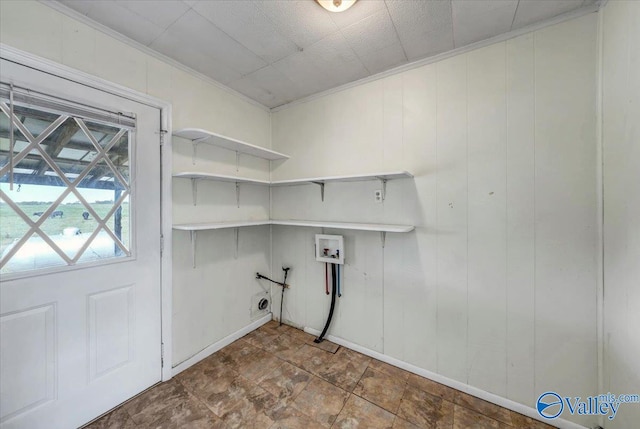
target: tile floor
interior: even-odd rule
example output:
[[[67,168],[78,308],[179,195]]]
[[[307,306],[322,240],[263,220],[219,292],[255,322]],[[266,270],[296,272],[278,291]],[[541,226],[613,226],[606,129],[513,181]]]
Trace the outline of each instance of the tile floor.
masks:
[[[299,330],[272,321],[181,373],[168,382],[156,385],[88,426],[89,429],[170,428],[273,428],[305,429],[336,428],[469,429],[548,428],[552,427],[516,413],[326,341],[319,345],[313,343],[314,337]]]

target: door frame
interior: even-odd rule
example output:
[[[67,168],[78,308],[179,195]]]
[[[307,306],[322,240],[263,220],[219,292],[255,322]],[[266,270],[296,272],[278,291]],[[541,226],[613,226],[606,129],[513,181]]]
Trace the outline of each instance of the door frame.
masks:
[[[161,247],[161,343],[162,381],[168,381],[172,376],[172,222],[172,104],[166,101],[72,68],[4,44],[0,42],[0,58],[26,66],[76,83],[159,109],[161,115],[160,122],[163,135],[158,137],[161,143],[161,208]]]

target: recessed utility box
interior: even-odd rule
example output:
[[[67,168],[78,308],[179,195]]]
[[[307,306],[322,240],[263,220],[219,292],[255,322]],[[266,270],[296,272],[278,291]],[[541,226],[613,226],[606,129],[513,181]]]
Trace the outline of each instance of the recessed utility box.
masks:
[[[270,296],[268,292],[261,292],[252,296],[250,313],[251,311],[251,319],[254,320],[264,316],[271,311],[271,303]]]
[[[316,261],[344,265],[344,247],[343,236],[335,235],[316,234],[315,238],[316,248]]]

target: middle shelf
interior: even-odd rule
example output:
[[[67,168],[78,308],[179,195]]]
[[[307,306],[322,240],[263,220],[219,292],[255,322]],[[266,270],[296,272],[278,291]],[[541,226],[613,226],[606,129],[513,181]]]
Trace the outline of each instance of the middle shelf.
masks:
[[[239,207],[239,184],[243,183],[257,185],[261,185],[273,187],[289,186],[311,184],[319,185],[320,187],[322,201],[324,201],[324,188],[326,183],[339,182],[349,182],[379,180],[382,187],[382,200],[384,201],[386,194],[386,185],[389,180],[413,178],[413,174],[403,170],[397,171],[364,174],[333,176],[316,177],[308,178],[271,181],[243,177],[218,174],[193,172],[188,171],[184,172],[174,173],[173,177],[177,178],[190,179],[192,182],[193,205],[197,205],[197,185],[199,180],[207,180],[214,181],[231,182],[236,184],[236,195]]]
[[[385,247],[386,235],[387,232],[398,233],[408,233],[415,229],[414,225],[366,223],[338,222],[307,220],[275,220],[239,221],[209,222],[205,223],[197,223],[177,224],[172,227],[176,230],[187,231],[190,233],[192,262],[195,269],[196,263],[195,255],[196,251],[197,232],[199,231],[235,228],[236,246],[236,255],[238,246],[238,228],[243,227],[270,225],[292,226],[354,230],[380,232],[382,247]]]

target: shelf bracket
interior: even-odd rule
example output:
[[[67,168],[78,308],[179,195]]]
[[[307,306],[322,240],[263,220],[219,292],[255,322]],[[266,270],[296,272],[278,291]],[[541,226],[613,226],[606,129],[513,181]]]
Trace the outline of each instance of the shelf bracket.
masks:
[[[239,172],[240,156],[240,152],[238,151],[236,151],[236,172]]]
[[[198,144],[208,139],[205,137],[201,138],[192,140],[192,164],[194,165],[196,164],[197,154],[197,148]]]
[[[197,204],[197,184],[199,179],[195,178],[191,178],[192,193],[192,197],[193,205],[196,206]]]
[[[386,231],[381,231],[380,234],[381,238],[381,242],[382,248],[385,248],[386,238]]]
[[[320,186],[321,198],[321,199],[324,203],[325,187],[325,183],[323,182],[312,182],[312,183]]]
[[[239,228],[235,228],[235,253],[234,258],[237,259],[238,257],[239,239]]]
[[[197,231],[191,229],[190,233],[191,247],[192,267],[196,269],[196,249]]]
[[[388,179],[383,177],[378,177],[378,179],[380,182],[382,189],[382,199],[383,203],[386,197],[386,191],[387,183]]]
[[[240,184],[239,182],[235,182],[236,192],[236,197],[237,207],[240,208]]]

